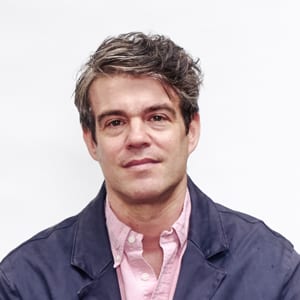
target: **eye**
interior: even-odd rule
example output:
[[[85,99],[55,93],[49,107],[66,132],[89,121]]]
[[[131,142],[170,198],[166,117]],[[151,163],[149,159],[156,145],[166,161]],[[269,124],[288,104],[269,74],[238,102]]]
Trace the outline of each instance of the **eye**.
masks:
[[[116,119],[106,122],[105,127],[111,127],[111,128],[120,126],[124,125],[124,121],[119,119]]]
[[[166,120],[166,117],[165,117],[161,115],[154,115],[149,119],[152,121],[153,121],[157,122]]]

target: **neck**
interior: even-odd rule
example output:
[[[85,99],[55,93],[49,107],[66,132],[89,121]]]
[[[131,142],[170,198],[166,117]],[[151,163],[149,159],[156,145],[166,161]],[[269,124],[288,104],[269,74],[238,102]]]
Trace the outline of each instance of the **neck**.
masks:
[[[164,201],[155,201],[152,203],[143,203],[139,204],[137,200],[134,203],[123,201],[114,195],[108,194],[109,204],[119,220],[137,232],[144,235],[143,243],[148,243],[153,244],[155,240],[159,242],[160,234],[165,230],[169,230],[174,223],[178,218],[183,208],[186,192],[186,186],[185,184],[172,193],[171,197]]]

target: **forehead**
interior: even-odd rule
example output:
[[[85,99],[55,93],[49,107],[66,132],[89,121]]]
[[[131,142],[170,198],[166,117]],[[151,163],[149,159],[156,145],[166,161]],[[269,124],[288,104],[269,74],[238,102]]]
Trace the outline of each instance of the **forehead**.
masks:
[[[111,109],[123,109],[127,110],[142,109],[155,105],[167,104],[175,108],[179,106],[179,101],[177,96],[170,86],[163,84],[160,80],[150,77],[136,77],[125,75],[115,75],[113,76],[103,76],[94,80],[89,89],[89,96],[90,104],[93,110],[98,113],[104,110]]]

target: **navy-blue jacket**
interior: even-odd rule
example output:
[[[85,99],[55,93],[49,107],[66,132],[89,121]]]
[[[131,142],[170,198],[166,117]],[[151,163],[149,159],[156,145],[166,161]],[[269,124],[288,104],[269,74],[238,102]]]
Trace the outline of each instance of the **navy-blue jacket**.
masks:
[[[209,299],[220,300],[293,300],[300,299],[300,259],[290,243],[278,234],[272,231],[262,222],[249,216],[228,209],[213,202],[205,195],[189,180],[188,185],[191,197],[192,209],[187,246],[183,259],[174,299],[179,300],[205,300]],[[7,256],[0,265],[0,299],[46,300],[51,299],[58,300],[89,299],[120,300],[120,294],[106,227],[104,208],[106,193],[104,184],[99,194],[80,214],[42,232],[23,244]]]

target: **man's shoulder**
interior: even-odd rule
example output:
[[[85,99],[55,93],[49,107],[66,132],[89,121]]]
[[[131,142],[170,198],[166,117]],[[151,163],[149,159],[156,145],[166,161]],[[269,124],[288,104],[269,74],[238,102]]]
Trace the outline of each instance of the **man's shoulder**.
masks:
[[[52,251],[53,255],[58,253],[53,251],[57,251],[62,248],[64,253],[66,253],[66,247],[72,247],[76,233],[77,225],[83,217],[85,220],[88,220],[95,209],[95,199],[92,199],[83,210],[76,215],[67,218],[61,221],[55,225],[45,229],[36,234],[32,237],[24,242],[14,249],[4,258],[0,264],[0,269],[7,260],[13,260],[19,257],[30,254],[34,254],[33,252],[39,251],[43,251],[45,253]],[[34,258],[34,256],[27,256],[29,257]]]
[[[100,197],[98,202],[93,200],[77,215],[66,219],[57,224],[42,231],[23,243],[7,255],[0,264],[0,292],[9,295],[6,299],[11,299],[10,296],[18,294],[22,295],[22,299],[66,299],[66,295],[76,295],[82,284],[88,281],[90,267],[95,261],[90,253],[98,253],[99,248],[94,245],[97,238],[102,241],[102,235],[97,233],[105,222],[101,217],[102,197]],[[85,251],[87,243],[90,246],[91,252]],[[78,272],[79,268],[83,270],[87,276],[83,276],[84,273]],[[98,227],[93,225],[98,223]],[[101,242],[99,242],[100,247],[101,249]]]
[[[70,261],[70,256],[72,252],[72,248],[74,237],[74,230],[76,230],[77,216],[75,216],[64,220],[58,224],[42,231],[23,243],[12,251],[4,258],[0,264],[0,292],[7,296],[9,298],[19,293],[26,295],[33,293],[31,282],[35,282],[37,290],[43,286],[43,281],[51,270],[56,270],[65,265],[67,260]],[[56,274],[58,272],[56,271],[51,272]]]
[[[263,220],[240,211],[234,210],[216,202],[204,193],[194,184],[190,180],[190,188],[192,188],[192,195],[199,204],[194,207],[199,210],[203,208],[206,212],[202,215],[208,214],[211,222],[214,224],[218,223],[218,230],[222,232],[228,241],[228,243],[242,239],[257,239],[257,242],[262,241],[270,243],[277,243],[277,244],[287,248],[293,248],[293,245],[283,236],[269,227]]]
[[[279,233],[272,229],[261,220],[248,214],[231,209],[220,204],[211,199],[192,183],[190,183],[190,190],[194,199],[194,208],[198,213],[193,212],[193,231],[205,237],[200,240],[206,244],[215,245],[216,242],[221,242],[222,246],[220,249],[227,249],[227,254],[226,258],[237,262],[239,257],[241,262],[248,258],[255,258],[258,262],[260,257],[262,261],[267,259],[272,261],[274,264],[280,261],[285,263],[285,266],[288,268],[293,259],[300,260],[299,256],[295,251],[291,242]],[[201,232],[206,229],[206,236]],[[202,217],[203,221],[199,221]]]
[[[58,257],[58,254],[64,253],[63,248],[64,250],[72,246],[73,234],[75,229],[78,216],[75,216],[68,218],[53,226],[43,230],[35,235],[31,238],[21,244],[13,250],[4,258],[0,264],[0,269],[3,271],[8,272],[10,269],[19,264],[23,265],[27,264],[30,265],[33,263],[32,260],[39,260],[46,256],[53,256]]]
[[[272,244],[275,246],[280,246],[284,248],[292,250],[293,246],[291,242],[282,235],[268,226],[264,221],[256,217],[250,215],[246,213],[231,209],[220,204],[213,202],[220,216],[222,223],[224,231],[227,237],[232,243],[236,239],[251,240],[256,243],[261,244],[266,243],[270,249]]]
[[[252,268],[262,271],[261,276],[268,270],[273,274],[278,270],[278,277],[291,276],[295,269],[300,263],[300,256],[295,250],[293,244],[285,237],[267,225],[263,220],[242,212],[231,209],[213,201],[213,204],[218,212],[223,231],[228,244],[227,261],[231,268],[243,268],[243,266],[248,270]],[[266,278],[269,276],[265,274]]]
[[[192,227],[191,234],[191,239],[202,251],[206,259],[217,268],[219,268],[227,274],[226,281],[219,293],[225,292],[228,297],[228,286],[234,286],[238,281],[240,285],[235,289],[239,299],[244,298],[244,289],[250,291],[253,299],[265,294],[269,296],[265,298],[274,298],[275,295],[299,295],[300,263],[300,256],[295,250],[292,244],[283,236],[266,225],[264,221],[244,213],[228,208],[213,201],[195,186],[190,185],[194,210],[191,220]]]

